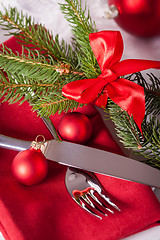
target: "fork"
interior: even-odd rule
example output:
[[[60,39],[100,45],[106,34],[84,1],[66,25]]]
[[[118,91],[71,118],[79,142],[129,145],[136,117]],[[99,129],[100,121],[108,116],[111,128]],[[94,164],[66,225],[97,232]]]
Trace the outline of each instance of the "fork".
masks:
[[[114,210],[120,211],[119,207],[114,203],[111,200],[107,195],[100,182],[97,178],[94,173],[84,171],[84,170],[68,167],[65,178],[65,181],[66,187],[69,193],[73,199],[80,206],[85,210],[100,219],[102,219],[102,216],[108,216],[107,211],[114,215]]]
[[[101,215],[108,216],[106,212],[114,213],[114,209],[120,211],[119,207],[111,201],[111,199],[106,195],[104,190],[100,182],[96,177],[94,173],[89,172],[79,169],[68,167],[66,172],[65,181],[66,187],[68,191],[71,196],[83,209],[92,214],[100,219],[102,219]],[[48,129],[54,138],[58,138],[57,135],[58,134],[55,129],[50,119],[46,117],[42,117],[42,119]]]

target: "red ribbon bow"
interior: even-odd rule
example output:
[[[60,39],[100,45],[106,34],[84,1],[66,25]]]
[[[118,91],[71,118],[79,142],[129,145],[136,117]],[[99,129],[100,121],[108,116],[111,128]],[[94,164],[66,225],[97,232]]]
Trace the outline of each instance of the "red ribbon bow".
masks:
[[[107,103],[108,97],[114,102],[118,105],[124,110],[131,116],[133,116],[133,118],[142,133],[141,124],[144,118],[145,110],[145,102],[144,89],[137,84],[126,79],[119,77],[121,76],[144,70],[151,68],[160,68],[160,61],[133,59],[124,60],[120,61],[123,51],[123,40],[120,31],[102,31],[97,33],[90,33],[89,38],[91,47],[101,70],[101,74],[97,78],[91,79],[84,79],[71,82],[65,85],[62,90],[63,95],[68,98],[76,101],[85,104],[93,102],[98,106],[105,107]]]

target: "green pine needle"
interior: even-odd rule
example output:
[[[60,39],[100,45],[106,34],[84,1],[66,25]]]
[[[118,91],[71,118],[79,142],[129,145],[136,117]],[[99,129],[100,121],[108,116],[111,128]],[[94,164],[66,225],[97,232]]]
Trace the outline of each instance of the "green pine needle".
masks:
[[[76,53],[79,60],[80,65],[82,72],[87,76],[85,77],[90,78],[97,77],[100,73],[100,71],[99,66],[91,48],[89,40],[89,34],[95,32],[97,32],[95,24],[96,23],[92,21],[89,10],[85,4],[84,10],[83,10],[81,5],[81,1],[75,0],[66,0],[64,4],[60,4],[62,12],[63,12],[65,17],[70,24],[71,28],[72,28],[73,38],[73,43],[75,50],[76,48]]]
[[[80,0],[65,0],[65,4],[60,4],[61,9],[70,25],[73,36],[71,45],[66,43],[64,40],[59,41],[58,35],[53,38],[53,34],[46,29],[42,24],[35,23],[34,19],[29,16],[23,14],[23,12],[18,12],[16,8],[9,7],[0,12],[0,26],[11,35],[15,36],[22,47],[22,54],[15,53],[7,47],[3,46],[0,53],[0,97],[2,102],[7,101],[12,104],[17,102],[22,103],[27,100],[33,107],[33,111],[37,111],[40,116],[49,116],[57,112],[73,110],[84,105],[68,99],[62,95],[62,88],[67,83],[81,79],[90,78],[95,78],[101,74],[99,66],[91,48],[89,40],[89,34],[97,31],[94,21],[92,21],[88,7],[85,5],[83,9]],[[133,119],[123,110],[109,99],[107,107],[104,111],[108,114],[109,109],[109,116],[115,124],[118,136],[126,148],[132,148],[136,153],[144,155],[146,163],[160,169],[160,124],[159,120],[160,108],[160,79],[149,73],[149,82],[145,79],[141,73],[136,73],[126,77],[131,81],[135,82],[144,88],[146,104],[146,109],[145,118],[142,125],[143,137]]]

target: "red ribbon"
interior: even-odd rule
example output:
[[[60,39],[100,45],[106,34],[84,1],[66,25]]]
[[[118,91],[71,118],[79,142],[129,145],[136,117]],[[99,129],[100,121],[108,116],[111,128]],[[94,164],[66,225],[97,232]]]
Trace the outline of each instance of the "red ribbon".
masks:
[[[124,60],[120,61],[123,51],[123,40],[120,31],[102,31],[97,33],[90,33],[89,38],[91,47],[101,70],[101,74],[97,78],[91,79],[84,79],[71,82],[65,85],[62,90],[63,95],[68,98],[77,101],[77,102],[86,104],[94,102],[98,106],[105,107],[107,103],[108,97],[119,106],[124,110],[131,116],[133,116],[133,118],[142,133],[141,125],[145,114],[145,101],[144,88],[135,83],[119,76],[121,76],[144,70],[151,68],[160,68],[160,61],[133,59]]]

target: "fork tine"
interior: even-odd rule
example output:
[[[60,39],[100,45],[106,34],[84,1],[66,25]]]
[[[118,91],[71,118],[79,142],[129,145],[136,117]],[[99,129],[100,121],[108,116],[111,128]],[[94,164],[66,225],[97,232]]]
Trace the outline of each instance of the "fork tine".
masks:
[[[86,196],[85,196],[90,203],[93,208],[97,210],[95,211],[97,211],[106,216],[107,216],[107,213],[106,215],[105,210],[101,204],[97,201],[96,200],[94,197],[94,195],[92,195],[90,191],[88,192],[87,192]],[[94,203],[95,201],[95,205]]]
[[[70,194],[77,204],[80,206],[89,213],[97,217],[97,218],[102,219],[102,213],[104,217],[105,216],[108,216],[107,211],[113,214],[115,209],[119,210],[120,211],[119,207],[114,203],[111,200],[107,195],[101,184],[93,173],[88,173],[82,170],[76,169],[74,172],[74,169],[68,169],[66,175],[65,180],[66,186]]]
[[[83,207],[86,211],[90,213],[101,220],[102,220],[102,217],[98,214],[95,212],[95,208],[91,205],[93,204],[89,204],[84,197],[85,196],[80,196],[79,198],[80,202],[79,202],[75,199],[78,204]]]
[[[98,192],[96,191],[99,196],[103,199],[106,201],[104,202],[106,202],[114,208],[119,211],[121,211],[119,207],[114,203],[111,201],[111,199],[104,194],[100,192]]]
[[[96,191],[99,196],[99,193],[95,190],[91,189],[90,192],[92,196],[92,198],[97,202],[95,203],[99,204],[102,208],[103,209],[110,212],[110,213],[114,214],[114,211],[113,211],[107,207],[106,206],[103,202],[99,201],[99,200],[94,194]],[[106,214],[105,214],[106,216],[108,215]]]

